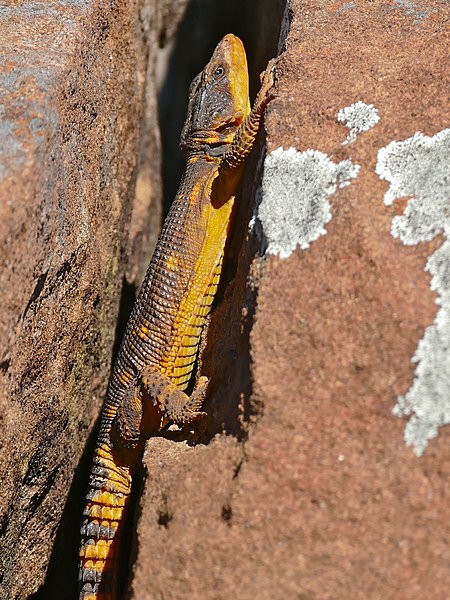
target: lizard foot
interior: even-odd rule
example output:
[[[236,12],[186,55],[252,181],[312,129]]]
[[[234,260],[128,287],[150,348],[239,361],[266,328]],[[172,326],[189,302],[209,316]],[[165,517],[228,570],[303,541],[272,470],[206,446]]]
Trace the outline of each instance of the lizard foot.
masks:
[[[256,98],[255,105],[261,105],[265,106],[268,102],[274,98],[275,96],[274,86],[276,81],[275,70],[278,60],[277,58],[272,58],[268,63],[266,68],[260,75],[261,87],[258,93]]]
[[[208,378],[204,377],[200,377],[197,386],[189,397],[177,388],[168,398],[166,403],[165,412],[166,418],[178,424],[183,424],[190,423],[203,417],[206,413],[199,410],[204,401],[208,384]]]
[[[164,415],[164,419],[168,421],[172,421],[179,425],[189,423],[202,417],[206,414],[199,410],[205,398],[208,381],[207,377],[200,377],[196,387],[190,396],[186,394],[175,385],[169,378],[158,371],[155,368],[149,367],[142,371],[142,382],[154,404],[159,406],[159,408]]]

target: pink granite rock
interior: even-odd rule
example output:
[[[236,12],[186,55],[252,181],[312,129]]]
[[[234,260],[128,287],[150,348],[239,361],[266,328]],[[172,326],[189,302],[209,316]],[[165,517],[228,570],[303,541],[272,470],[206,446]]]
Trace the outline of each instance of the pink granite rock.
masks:
[[[430,276],[424,272],[428,257],[442,245],[445,214],[433,212],[435,193],[445,181],[443,133],[449,121],[447,45],[443,33],[448,27],[448,12],[441,2],[339,2],[324,4],[292,0],[286,13],[284,49],[278,68],[278,97],[270,104],[266,121],[268,158],[254,235],[262,230],[266,257],[249,260],[255,248],[254,238],[244,241],[235,276],[213,317],[201,372],[211,377],[211,394],[205,407],[214,419],[189,440],[210,443],[193,447],[161,440],[149,442],[146,459],[148,473],[138,529],[132,598],[278,599],[285,598],[447,598],[449,587],[449,427],[441,426],[435,439],[416,429],[407,447],[404,438],[405,421],[392,414],[400,396],[407,394],[415,379],[412,358],[426,328],[432,326],[439,308],[434,302],[443,289],[430,290]],[[409,247],[391,235],[393,217],[403,216],[411,191],[401,201],[401,191],[412,187],[432,214],[438,238]],[[417,137],[397,151],[392,146],[380,154],[393,141],[410,140],[418,130],[430,138],[424,155]],[[420,218],[402,225],[418,241]],[[433,411],[414,397],[411,406],[433,418]],[[382,202],[388,189],[398,200],[390,208]],[[427,399],[436,408],[443,399],[428,392]],[[412,156],[416,162],[408,184],[408,158]],[[438,377],[442,366],[438,362],[431,376]],[[259,177],[254,165],[247,177]],[[280,147],[294,151],[269,154]]]

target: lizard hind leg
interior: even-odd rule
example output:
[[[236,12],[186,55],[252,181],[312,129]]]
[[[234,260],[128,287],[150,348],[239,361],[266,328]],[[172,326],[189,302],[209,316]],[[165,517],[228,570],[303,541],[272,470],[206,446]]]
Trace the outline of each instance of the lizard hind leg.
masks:
[[[163,415],[164,421],[172,421],[179,425],[192,422],[205,415],[200,409],[205,398],[208,384],[208,379],[205,377],[200,377],[196,387],[190,396],[185,393],[181,390],[164,374],[154,367],[146,367],[142,373],[142,384],[152,401],[159,409]]]
[[[143,407],[141,389],[137,382],[133,382],[128,389],[118,409],[112,424],[110,436],[113,450],[116,455],[124,460],[128,463],[137,459],[136,452],[141,436],[141,425],[143,414]]]

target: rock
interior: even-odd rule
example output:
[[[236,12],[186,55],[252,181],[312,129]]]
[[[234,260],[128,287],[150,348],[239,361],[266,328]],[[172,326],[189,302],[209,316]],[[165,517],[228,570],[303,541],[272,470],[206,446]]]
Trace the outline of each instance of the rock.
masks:
[[[126,254],[129,286],[134,287],[143,275],[141,265],[148,258],[149,223],[160,215],[159,144],[156,123],[154,74],[157,41],[164,26],[173,29],[187,2],[166,3],[138,0],[119,6],[91,1],[66,3],[51,0],[44,2],[15,2],[0,9],[0,35],[2,42],[0,125],[0,217],[2,309],[0,319],[0,414],[2,429],[0,464],[1,495],[0,596],[4,598],[26,598],[43,583],[59,522],[83,448],[98,416],[107,386]],[[68,503],[53,554],[58,577],[56,597],[72,598],[76,585],[80,499],[86,490],[87,457],[72,487],[72,501]],[[67,582],[62,575],[67,572],[73,579]],[[42,592],[41,597],[50,598],[51,592]]]
[[[137,533],[132,598],[228,598],[272,600],[280,598],[446,598],[450,584],[448,538],[449,427],[436,428],[435,440],[419,429],[404,441],[405,422],[392,414],[428,410],[431,401],[445,409],[442,399],[427,392],[428,406],[420,406],[409,394],[415,375],[411,360],[418,346],[420,359],[431,354],[418,344],[427,329],[435,324],[437,295],[445,302],[445,281],[436,256],[429,267],[436,291],[430,290],[430,278],[423,269],[446,238],[414,234],[415,246],[406,245],[398,229],[421,225],[420,219],[405,222],[405,209],[414,191],[425,208],[433,206],[433,194],[444,180],[444,129],[448,123],[446,47],[441,35],[447,15],[442,3],[360,2],[321,4],[292,0],[282,29],[284,50],[278,66],[278,95],[268,108],[266,170],[272,178],[263,178],[261,204],[251,233],[228,267],[229,284],[212,319],[200,372],[211,377],[211,393],[204,408],[211,416],[188,440],[193,447],[167,440],[150,440],[145,459],[147,474]],[[433,213],[433,233],[445,230],[445,214]],[[389,189],[391,202],[407,189],[407,196],[388,207],[382,202]],[[417,162],[409,177],[408,156]],[[248,221],[239,220],[243,239]],[[256,179],[254,163],[247,176]],[[290,226],[287,230],[280,225],[285,216]],[[439,362],[432,375],[436,377],[443,365]],[[297,189],[298,213],[292,195]],[[282,196],[283,182],[291,195]]]

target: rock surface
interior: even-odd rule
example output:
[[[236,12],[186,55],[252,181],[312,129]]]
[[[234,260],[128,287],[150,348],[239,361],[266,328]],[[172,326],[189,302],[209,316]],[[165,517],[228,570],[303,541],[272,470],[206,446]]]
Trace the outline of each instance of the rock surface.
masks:
[[[329,202],[329,214],[303,250],[299,247],[285,259],[268,254],[249,261],[257,241],[250,235],[231,269],[233,277],[212,320],[201,372],[211,377],[211,394],[205,407],[212,418],[183,444],[157,438],[149,442],[146,457],[147,478],[140,508],[132,598],[141,600],[159,597],[220,599],[343,598],[447,598],[449,586],[449,427],[441,427],[437,438],[430,441],[421,459],[404,443],[404,422],[392,414],[397,397],[406,393],[414,378],[413,354],[426,328],[433,323],[437,309],[424,264],[442,239],[407,247],[390,235],[392,218],[405,210],[407,198],[387,208],[382,202],[389,185],[376,174],[378,151],[394,140],[408,139],[418,131],[431,137],[448,125],[446,46],[442,34],[449,20],[443,2],[341,2],[321,4],[291,0],[284,25],[284,50],[278,66],[278,96],[270,105],[267,117],[267,151],[295,146],[298,154],[313,148],[307,159],[311,172],[297,171],[297,188],[315,181],[315,203]],[[324,166],[344,162],[360,167],[342,190]],[[264,221],[252,230],[255,235],[268,224]],[[309,223],[318,217],[313,211],[304,217]],[[286,181],[296,173],[286,169]]]
[[[160,226],[149,229],[160,213],[160,165],[155,93],[155,57],[162,30],[170,36],[185,7],[186,1],[166,3],[141,0],[118,4],[94,1],[72,2],[50,1],[3,3],[0,9],[0,218],[2,311],[0,317],[0,420],[2,433],[0,456],[0,598],[26,598],[43,584],[52,548],[60,578],[55,597],[70,598],[75,594],[79,515],[73,509],[86,489],[86,476],[74,480],[75,500],[66,504],[76,467],[99,412],[109,374],[126,255],[129,287],[138,284],[150,251],[148,240]],[[59,544],[53,545],[65,504],[67,517],[59,528]],[[61,574],[66,570],[73,578],[67,591]],[[40,598],[51,598],[51,593],[42,591]]]
[[[449,18],[444,2],[291,2],[275,1],[234,0],[214,8],[208,0],[190,2],[174,47],[173,60],[179,61],[195,48],[194,64],[168,74],[184,85],[203,66],[221,35],[231,30],[244,37],[254,82],[275,50],[281,25],[277,93],[266,114],[266,135],[249,164],[217,304],[204,345],[200,370],[211,382],[205,409],[210,416],[192,430],[149,440],[145,458],[146,471],[132,554],[131,598],[279,599],[290,598],[447,598],[449,586],[449,427],[440,427],[436,439],[427,438],[422,458],[404,443],[405,421],[391,414],[414,381],[413,354],[447,300],[443,277],[432,292],[425,265],[443,244],[445,222],[433,223],[436,238],[410,246],[390,234],[412,210],[405,159],[417,161],[410,180],[417,195],[443,182],[438,152],[424,170],[421,153],[392,154],[392,141],[416,147],[419,131],[435,149],[448,122],[445,30]],[[158,44],[169,45],[188,1],[121,3],[47,1],[11,3],[0,9],[1,66],[0,142],[0,279],[4,296],[0,321],[0,414],[2,434],[0,449],[0,598],[75,598],[79,514],[99,408],[106,389],[116,328],[121,288],[122,318],[145,270],[161,212],[160,146],[155,106],[155,63]],[[173,156],[166,165],[166,193],[172,195],[176,179]],[[172,82],[161,96],[188,99]],[[166,103],[159,112],[164,121],[178,119]],[[387,190],[393,206],[382,204]]]

